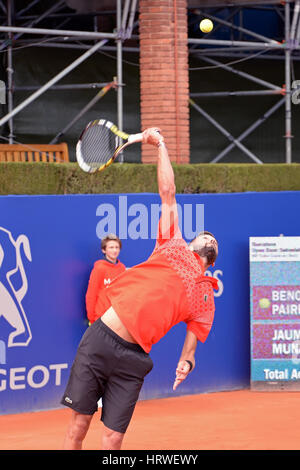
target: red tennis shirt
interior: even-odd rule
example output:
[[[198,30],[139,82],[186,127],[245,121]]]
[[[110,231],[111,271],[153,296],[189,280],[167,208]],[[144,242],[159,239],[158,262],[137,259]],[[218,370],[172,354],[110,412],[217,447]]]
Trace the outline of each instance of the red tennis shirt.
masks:
[[[87,315],[90,323],[93,323],[98,317],[95,311],[96,302],[98,302],[98,310],[101,300],[103,303],[102,310],[106,311],[110,306],[106,297],[101,295],[101,291],[109,285],[113,279],[126,270],[125,265],[118,260],[115,264],[104,259],[96,261],[90,275],[87,292],[86,293],[86,305]]]
[[[135,340],[148,353],[151,349],[152,345],[156,343],[175,325],[182,321],[187,324],[187,329],[192,331],[201,342],[205,341],[210,331],[213,321],[215,308],[214,301],[213,288],[218,288],[217,280],[204,275],[204,268],[201,258],[190,250],[187,244],[183,239],[177,222],[172,226],[168,237],[162,236],[160,219],[157,241],[153,252],[147,261],[128,269],[111,282],[105,291],[106,296],[122,322]],[[103,301],[96,305],[97,316],[103,315]]]

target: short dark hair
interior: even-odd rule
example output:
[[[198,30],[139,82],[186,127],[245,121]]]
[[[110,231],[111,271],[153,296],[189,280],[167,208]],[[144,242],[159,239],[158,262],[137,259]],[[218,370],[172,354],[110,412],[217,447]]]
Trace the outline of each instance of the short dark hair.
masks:
[[[111,241],[115,241],[119,244],[120,250],[122,247],[122,243],[118,236],[112,233],[110,234],[109,234],[101,240],[101,249],[104,250],[105,250],[108,242]]]
[[[206,257],[207,259],[208,264],[211,265],[215,263],[217,257],[217,253],[214,247],[211,247],[207,248],[203,247],[200,249],[195,249],[194,247],[193,251],[202,257]],[[214,238],[217,243],[217,240],[213,234],[211,232],[207,231],[201,231],[197,236],[190,244],[191,245],[199,236],[204,235],[209,235]]]

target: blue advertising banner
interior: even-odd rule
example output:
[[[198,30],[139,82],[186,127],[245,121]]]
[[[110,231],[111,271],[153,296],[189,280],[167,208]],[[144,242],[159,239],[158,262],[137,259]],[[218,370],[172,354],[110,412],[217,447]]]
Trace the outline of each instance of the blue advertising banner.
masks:
[[[250,278],[251,322],[251,388],[255,390],[300,390],[300,237],[280,237],[250,237]]]
[[[160,197],[156,194],[122,194],[114,195],[14,196],[0,196],[0,414],[60,408],[60,401],[79,342],[87,326],[85,297],[89,276],[95,261],[101,257],[100,239],[108,233],[113,232],[119,235],[123,243],[120,259],[128,268],[148,258],[154,248],[160,209]],[[177,362],[180,356],[186,329],[184,324],[176,325],[158,344],[154,345],[150,354],[155,366],[146,379],[140,397],[146,399],[224,390],[242,389],[249,386],[250,376],[249,260],[248,255],[249,236],[276,236],[281,233],[292,236],[300,234],[300,223],[292,208],[300,205],[300,192],[283,193],[250,193],[236,194],[178,195],[177,200],[182,232],[186,241],[190,241],[203,227],[215,234],[219,242],[219,255],[216,265],[206,273],[218,279],[219,289],[215,296],[216,311],[214,325],[205,344],[199,343],[196,354],[196,368],[174,393],[172,389]],[[280,216],[274,218],[274,207]]]

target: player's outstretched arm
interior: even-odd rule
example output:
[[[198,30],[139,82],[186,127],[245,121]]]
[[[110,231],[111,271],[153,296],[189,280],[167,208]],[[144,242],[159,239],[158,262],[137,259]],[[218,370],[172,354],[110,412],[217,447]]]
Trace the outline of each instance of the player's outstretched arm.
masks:
[[[159,193],[161,197],[163,203],[166,203],[170,205],[174,204],[175,200],[176,189],[173,169],[170,161],[168,153],[167,148],[164,142],[164,138],[160,132],[160,128],[147,128],[143,133],[143,142],[157,147],[158,149],[157,176]]]
[[[174,221],[178,219],[176,199],[176,188],[173,168],[170,161],[166,145],[165,146],[164,139],[159,128],[148,128],[143,133],[143,142],[157,147],[158,149],[157,174],[158,188],[162,203],[162,211],[163,231],[173,225]]]
[[[177,386],[183,381],[195,366],[195,353],[197,346],[197,337],[192,331],[188,330],[187,331],[182,351],[176,370],[176,377],[173,386],[173,390],[176,390]],[[191,366],[192,363],[192,368]]]

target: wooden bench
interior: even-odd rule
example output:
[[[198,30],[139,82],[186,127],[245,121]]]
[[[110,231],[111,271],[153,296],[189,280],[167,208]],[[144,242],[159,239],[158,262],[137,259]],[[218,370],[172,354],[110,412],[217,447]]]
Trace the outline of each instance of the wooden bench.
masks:
[[[66,143],[62,143],[60,144],[51,145],[45,144],[0,144],[0,162],[53,162],[58,163],[69,162],[69,158],[68,147]]]

